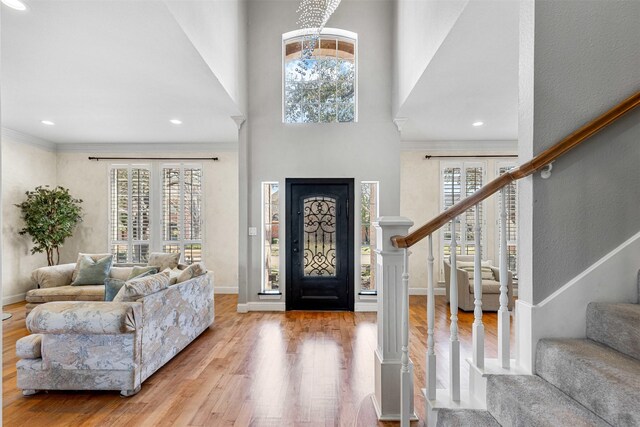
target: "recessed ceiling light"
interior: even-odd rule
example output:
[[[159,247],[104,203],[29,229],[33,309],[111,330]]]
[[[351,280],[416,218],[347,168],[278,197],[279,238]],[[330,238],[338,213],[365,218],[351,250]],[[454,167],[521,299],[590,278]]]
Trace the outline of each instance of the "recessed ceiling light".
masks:
[[[41,123],[45,125],[52,126],[56,124],[52,121],[48,120],[42,120]]]
[[[3,4],[13,9],[20,11],[24,11],[27,9],[26,4],[19,0],[1,0]]]
[[[181,125],[183,122],[181,120],[177,119],[170,119],[170,123],[174,124],[175,125]]]
[[[485,123],[481,121],[477,121],[472,124],[475,127],[483,126],[484,124]]]

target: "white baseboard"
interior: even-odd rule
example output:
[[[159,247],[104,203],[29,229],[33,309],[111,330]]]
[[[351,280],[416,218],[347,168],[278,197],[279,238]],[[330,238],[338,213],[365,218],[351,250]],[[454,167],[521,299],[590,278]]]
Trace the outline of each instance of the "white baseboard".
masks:
[[[524,301],[518,300],[517,314],[518,334],[518,354],[519,364],[533,371],[535,350],[538,340],[542,338],[584,338],[586,334],[586,307],[591,302],[613,302],[634,303],[638,301],[637,279],[640,256],[640,233],[637,233],[556,291],[538,304],[532,305]]]
[[[13,304],[19,302],[25,301],[26,295],[26,293],[22,293],[11,296],[4,296],[2,300],[3,306],[6,305]]]
[[[284,302],[273,302],[262,301],[258,302],[249,302],[245,304],[238,304],[237,309],[237,313],[245,313],[255,311],[275,311],[280,312],[286,310],[286,306]]]
[[[421,288],[410,288],[409,290],[409,294],[412,295],[427,295],[427,288],[423,288],[419,287]],[[446,295],[446,293],[445,288],[435,287],[434,290],[434,295],[438,296],[441,295]]]
[[[217,294],[238,294],[238,287],[226,286],[215,286],[214,284],[214,293]]]
[[[354,309],[355,312],[377,312],[378,305],[377,302],[355,302]]]

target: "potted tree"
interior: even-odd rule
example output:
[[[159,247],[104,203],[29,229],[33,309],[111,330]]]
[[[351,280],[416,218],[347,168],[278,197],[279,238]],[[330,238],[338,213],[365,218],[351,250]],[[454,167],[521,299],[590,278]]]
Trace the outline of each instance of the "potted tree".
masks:
[[[82,200],[73,198],[70,194],[68,189],[58,186],[52,189],[47,186],[37,186],[35,190],[26,192],[27,199],[16,206],[21,209],[22,217],[26,226],[19,231],[20,235],[30,234],[35,247],[31,249],[31,254],[46,252],[49,267],[59,263],[59,249],[67,238],[71,236],[76,225],[82,221],[82,208],[80,204]],[[54,261],[54,251],[56,256]]]

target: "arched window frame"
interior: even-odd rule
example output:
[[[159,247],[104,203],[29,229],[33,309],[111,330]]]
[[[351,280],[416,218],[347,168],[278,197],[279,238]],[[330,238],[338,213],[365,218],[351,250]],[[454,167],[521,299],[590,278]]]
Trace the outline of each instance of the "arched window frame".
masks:
[[[353,122],[346,123],[358,123],[358,117],[359,93],[358,84],[358,63],[359,59],[358,44],[358,34],[347,30],[332,28],[324,28],[320,33],[320,37],[325,36],[332,36],[347,39],[354,43],[354,118]],[[299,29],[282,34],[281,71],[281,111],[282,123],[287,124],[326,124],[330,122],[291,123],[285,122],[285,116],[286,104],[285,106],[286,73],[285,69],[286,63],[286,44],[293,39],[303,37],[312,34],[312,29]]]

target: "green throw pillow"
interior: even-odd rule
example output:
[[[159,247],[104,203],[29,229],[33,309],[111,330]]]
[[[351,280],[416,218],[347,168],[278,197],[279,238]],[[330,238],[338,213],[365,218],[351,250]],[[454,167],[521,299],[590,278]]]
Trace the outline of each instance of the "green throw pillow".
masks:
[[[104,280],[105,290],[105,294],[104,301],[112,301],[116,295],[125,284],[126,283],[124,280],[112,278],[108,278]]]
[[[134,266],[127,280],[130,280],[134,278],[141,277],[148,275],[157,274],[158,272],[158,268],[153,266]]]
[[[108,276],[112,263],[113,256],[109,255],[95,261],[90,257],[85,255],[80,259],[77,277],[72,284],[76,286],[81,285],[101,285]]]

